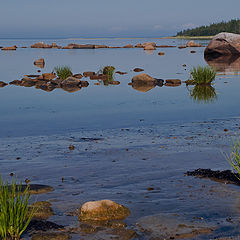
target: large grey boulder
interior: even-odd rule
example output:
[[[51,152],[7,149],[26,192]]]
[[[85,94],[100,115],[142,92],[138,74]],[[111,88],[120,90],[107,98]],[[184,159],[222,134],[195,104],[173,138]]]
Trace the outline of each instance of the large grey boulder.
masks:
[[[240,35],[238,34],[229,33],[225,32],[222,32],[213,37],[209,44],[206,48],[204,54],[206,58],[214,58],[218,57],[222,55],[240,55]]]

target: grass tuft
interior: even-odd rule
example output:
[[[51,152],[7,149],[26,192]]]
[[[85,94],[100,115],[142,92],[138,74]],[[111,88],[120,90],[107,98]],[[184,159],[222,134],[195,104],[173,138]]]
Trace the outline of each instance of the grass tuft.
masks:
[[[194,67],[191,72],[191,76],[194,83],[194,84],[199,85],[210,85],[214,80],[216,76],[216,71],[210,67],[208,66],[203,66],[205,67],[199,66],[198,67]]]
[[[1,177],[0,179],[0,238],[4,240],[19,240],[23,232],[25,231],[31,220],[34,212],[34,208],[29,212],[28,204],[30,195],[29,192],[29,186],[21,193],[22,184],[16,185],[16,180],[12,180],[12,183],[10,184],[7,182],[5,186]]]
[[[240,180],[240,141],[239,139],[235,141],[234,139],[232,147],[232,153],[231,151],[230,155],[226,155],[226,157],[228,161],[232,168],[233,173],[234,173],[238,180]]]
[[[66,66],[58,66],[53,69],[56,71],[58,78],[63,79],[61,80],[65,80],[67,78],[72,76],[72,72],[70,67]]]

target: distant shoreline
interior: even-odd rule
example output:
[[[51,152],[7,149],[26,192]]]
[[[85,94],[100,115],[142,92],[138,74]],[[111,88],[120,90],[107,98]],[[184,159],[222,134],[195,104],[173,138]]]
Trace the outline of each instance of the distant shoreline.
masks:
[[[160,39],[196,39],[209,40],[213,38],[213,36],[174,36],[170,37],[164,37]]]
[[[108,37],[84,38],[0,38],[0,40],[104,40],[109,39],[113,40],[130,39],[208,39],[212,39],[213,36],[168,36],[166,37],[121,37]]]

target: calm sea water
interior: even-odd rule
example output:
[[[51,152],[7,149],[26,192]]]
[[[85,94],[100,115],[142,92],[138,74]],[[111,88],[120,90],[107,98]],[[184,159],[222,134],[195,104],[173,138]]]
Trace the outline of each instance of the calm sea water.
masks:
[[[1,139],[0,150],[0,161],[1,175],[5,179],[9,178],[9,173],[13,173],[20,179],[28,178],[34,183],[52,185],[56,190],[52,193],[40,196],[39,200],[50,200],[56,213],[50,220],[69,225],[78,223],[76,218],[66,217],[66,212],[78,208],[82,202],[108,198],[128,206],[132,213],[127,222],[131,227],[139,217],[162,213],[177,213],[190,219],[203,217],[205,222],[215,224],[219,228],[211,236],[215,237],[219,233],[227,232],[231,235],[236,229],[226,221],[227,215],[239,224],[239,191],[237,187],[183,176],[186,171],[198,168],[227,169],[229,165],[221,151],[229,151],[232,138],[239,134],[239,99],[240,80],[238,62],[230,61],[226,63],[212,63],[219,71],[212,89],[205,89],[203,94],[184,84],[178,87],[156,87],[146,92],[138,91],[128,84],[136,73],[132,71],[136,67],[143,68],[145,73],[160,79],[180,79],[184,81],[189,79],[192,67],[207,64],[203,56],[204,48],[191,49],[165,48],[148,53],[142,49],[86,49],[72,50],[19,48],[15,51],[0,51],[0,80],[7,82],[21,78],[26,74],[37,74],[38,68],[33,65],[34,60],[44,57],[46,64],[42,72],[51,72],[56,65],[69,65],[74,73],[82,73],[86,71],[97,71],[106,65],[111,65],[120,71],[127,71],[127,75],[115,75],[115,80],[120,81],[120,85],[114,86],[94,85],[95,81],[87,79],[91,85],[71,94],[58,88],[49,93],[33,87],[29,88],[9,85],[0,89],[0,135]],[[81,40],[45,40],[46,44],[54,42],[63,46],[71,42],[81,43],[106,44],[110,46],[123,46],[129,43],[134,44],[154,41],[159,45],[184,45],[187,40],[159,39],[83,39]],[[28,46],[40,40],[0,40],[0,46]],[[87,140],[82,137],[99,138],[99,141]],[[69,152],[68,145],[74,144],[75,150]],[[208,41],[203,40],[198,42],[207,46]],[[165,52],[165,56],[158,56],[159,51]],[[153,187],[154,191],[148,191],[148,187]],[[194,49],[196,53],[189,53]],[[230,131],[224,133],[225,128]],[[206,101],[201,101],[202,96]],[[208,237],[198,239],[210,239]]]
[[[217,99],[208,104],[199,103],[191,98],[189,91],[183,83],[181,87],[157,87],[147,92],[140,92],[127,85],[135,74],[132,70],[136,67],[143,68],[145,73],[157,78],[166,79],[179,79],[183,81],[189,79],[191,67],[207,64],[203,57],[204,48],[196,48],[196,54],[189,53],[192,49],[164,48],[151,52],[147,52],[142,49],[87,49],[71,50],[18,48],[17,51],[0,51],[0,57],[1,67],[0,80],[7,82],[17,79],[21,79],[25,74],[36,74],[38,69],[32,63],[39,58],[44,58],[46,62],[45,68],[41,72],[51,72],[56,65],[69,65],[74,73],[82,73],[86,71],[97,71],[105,65],[113,65],[117,70],[129,72],[124,76],[115,75],[115,80],[120,81],[120,86],[97,86],[90,80],[90,86],[74,93],[69,93],[59,89],[47,93],[38,89],[13,86],[6,86],[0,90],[0,108],[1,116],[0,120],[1,136],[9,136],[48,134],[83,129],[102,129],[116,127],[136,126],[142,118],[145,124],[202,120],[217,118],[238,117],[240,113],[238,106],[239,92],[239,76],[217,77],[215,85]],[[153,41],[160,45],[177,45],[185,44],[187,40],[163,39],[83,39],[79,40],[47,40],[43,42],[50,43],[54,42],[64,46],[71,42],[83,43],[106,44],[110,46],[123,46],[128,43],[135,44],[140,42]],[[0,46],[28,46],[40,40],[0,40]],[[166,56],[159,56],[158,51],[164,51]],[[199,43],[206,45],[208,41],[203,40]],[[183,64],[188,65],[183,68]]]

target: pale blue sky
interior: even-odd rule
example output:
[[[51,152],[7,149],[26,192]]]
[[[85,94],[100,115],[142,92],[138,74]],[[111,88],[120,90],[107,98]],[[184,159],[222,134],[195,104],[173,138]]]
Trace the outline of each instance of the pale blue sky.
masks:
[[[19,37],[23,38],[28,37],[44,37],[111,37],[159,37],[169,35],[174,35],[178,31],[187,28],[240,17],[240,1],[238,0],[153,0],[144,1],[140,0],[42,0],[2,0],[0,8],[0,38]]]

